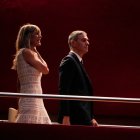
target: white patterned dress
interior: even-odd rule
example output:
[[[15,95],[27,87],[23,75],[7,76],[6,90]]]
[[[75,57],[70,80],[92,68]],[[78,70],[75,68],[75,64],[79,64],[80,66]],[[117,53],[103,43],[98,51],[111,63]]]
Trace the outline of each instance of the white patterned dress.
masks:
[[[25,98],[23,97],[19,99],[18,108],[19,108],[18,111],[19,111],[16,122],[23,123],[28,123],[45,124],[51,124],[51,121],[45,108],[44,104],[43,99],[39,98]],[[23,57],[22,52],[25,49],[21,49],[17,55],[16,58],[16,63],[18,76],[20,83],[20,92],[23,93],[38,94],[42,94],[41,81],[42,73],[37,70],[33,67],[27,63],[26,62]]]

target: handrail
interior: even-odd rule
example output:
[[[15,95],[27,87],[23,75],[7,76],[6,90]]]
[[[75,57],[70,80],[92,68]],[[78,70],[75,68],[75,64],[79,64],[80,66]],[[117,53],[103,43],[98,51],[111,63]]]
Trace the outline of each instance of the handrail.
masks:
[[[18,98],[22,97],[37,98],[49,99],[62,100],[70,100],[91,101],[106,102],[115,102],[130,103],[140,103],[140,98],[129,98],[113,97],[109,97],[93,96],[78,96],[68,95],[64,95],[48,94],[39,94],[23,93],[18,93],[4,92],[0,92],[0,97],[9,97]]]

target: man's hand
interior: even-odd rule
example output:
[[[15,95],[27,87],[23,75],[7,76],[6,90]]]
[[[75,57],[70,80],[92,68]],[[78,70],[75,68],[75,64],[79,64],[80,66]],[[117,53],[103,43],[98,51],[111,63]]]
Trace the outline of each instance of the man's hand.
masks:
[[[97,121],[94,119],[91,120],[92,126],[97,127],[99,126]]]
[[[70,117],[69,116],[65,116],[64,115],[62,124],[66,125],[70,125]]]

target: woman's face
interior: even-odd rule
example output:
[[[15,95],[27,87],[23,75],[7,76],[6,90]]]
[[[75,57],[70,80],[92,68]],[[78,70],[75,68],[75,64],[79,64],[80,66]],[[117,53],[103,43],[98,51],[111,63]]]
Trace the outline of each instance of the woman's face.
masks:
[[[31,35],[30,44],[31,42],[31,47],[34,47],[41,46],[41,39],[42,37],[40,29],[39,31],[34,31]]]

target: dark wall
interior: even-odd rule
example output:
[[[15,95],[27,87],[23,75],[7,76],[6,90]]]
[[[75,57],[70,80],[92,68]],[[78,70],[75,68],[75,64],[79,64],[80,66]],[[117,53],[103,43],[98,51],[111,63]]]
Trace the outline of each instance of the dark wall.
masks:
[[[42,77],[42,85],[44,93],[53,94],[58,94],[58,68],[60,61],[67,53],[69,51],[67,43],[67,38],[70,32],[78,29],[85,30],[88,34],[90,41],[90,46],[88,54],[84,58],[85,66],[93,83],[94,89],[94,95],[97,96],[125,97],[140,98],[140,66],[139,62],[140,58],[139,54],[140,50],[139,28],[140,22],[140,2],[137,0],[93,0],[41,0],[37,1],[31,0],[0,0],[0,39],[1,43],[0,54],[1,67],[0,72],[0,92],[16,92],[16,72],[10,69],[15,51],[15,40],[20,26],[28,22],[38,25],[41,28],[43,37],[42,40],[42,47],[38,48],[43,57],[47,62],[50,69],[50,74]],[[95,113],[98,115],[119,115],[140,116],[139,104],[108,103],[107,103],[95,103]],[[45,100],[46,108],[52,113],[57,112],[58,106],[56,101]],[[11,106],[8,99],[0,99],[3,101],[0,101],[1,107],[5,106],[5,108]],[[16,104],[15,99],[12,104]]]

